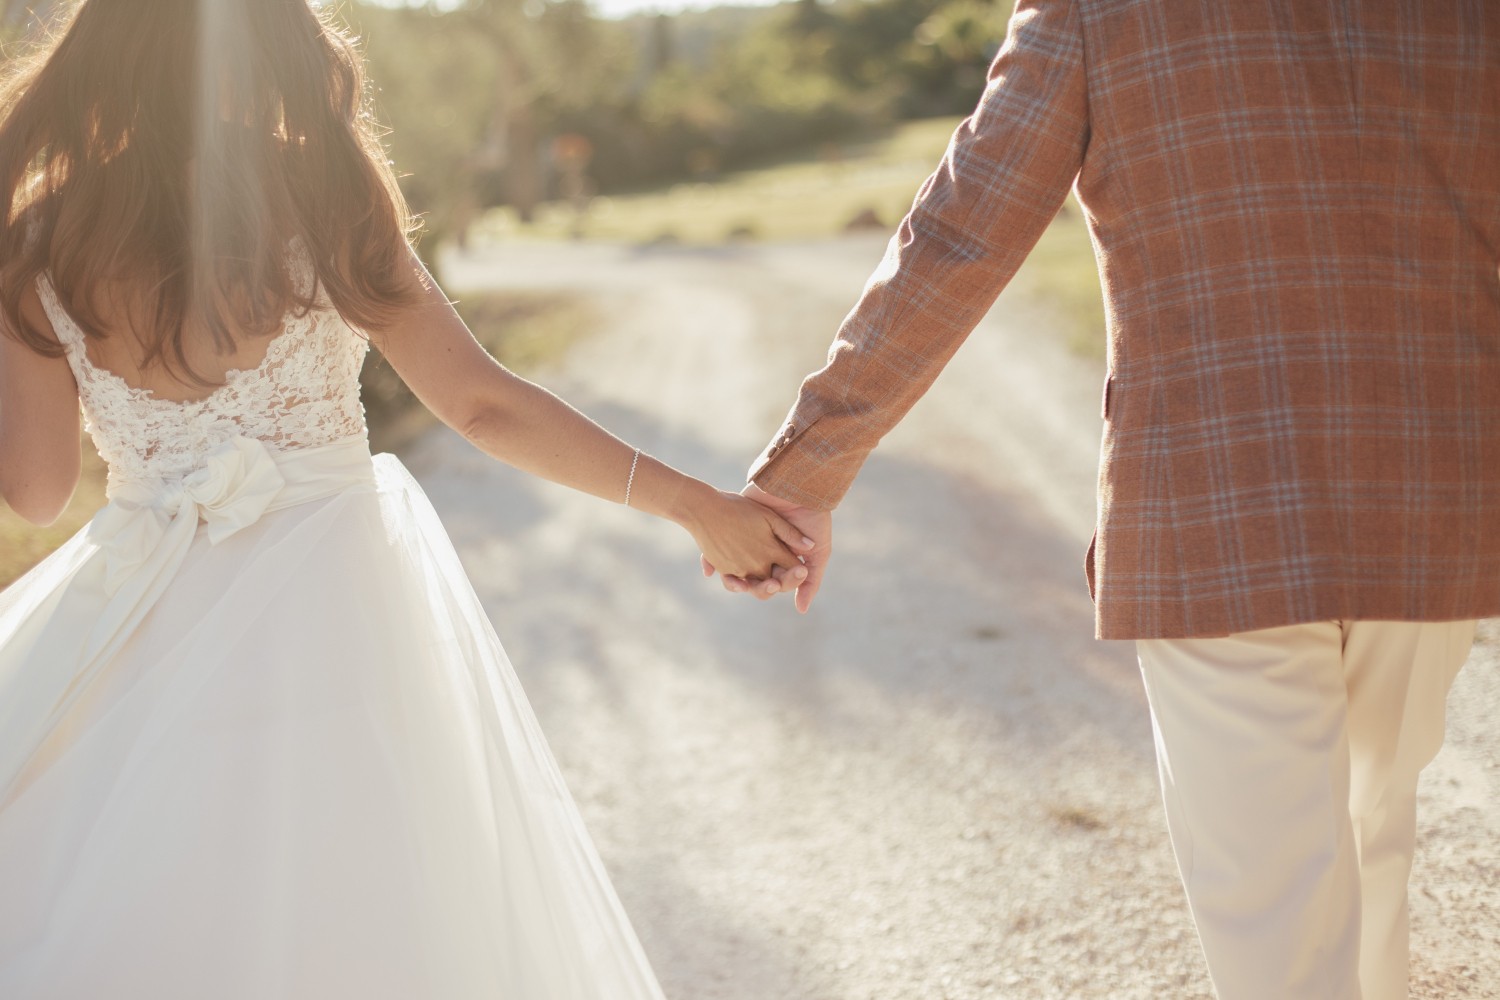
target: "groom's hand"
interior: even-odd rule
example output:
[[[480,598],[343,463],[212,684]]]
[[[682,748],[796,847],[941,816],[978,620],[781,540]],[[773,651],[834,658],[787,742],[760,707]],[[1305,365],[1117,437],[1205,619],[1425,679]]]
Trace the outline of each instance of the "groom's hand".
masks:
[[[813,547],[799,551],[807,572],[806,578],[797,586],[795,602],[798,611],[805,614],[810,608],[832,555],[832,512],[801,506],[771,495],[752,483],[745,487],[741,494],[773,510],[814,542]],[[761,600],[769,599],[781,590],[784,572],[778,569],[774,578],[760,581],[751,581],[731,576],[722,577],[725,588],[733,592],[749,593]],[[716,569],[703,559],[703,569],[706,576],[712,576]]]

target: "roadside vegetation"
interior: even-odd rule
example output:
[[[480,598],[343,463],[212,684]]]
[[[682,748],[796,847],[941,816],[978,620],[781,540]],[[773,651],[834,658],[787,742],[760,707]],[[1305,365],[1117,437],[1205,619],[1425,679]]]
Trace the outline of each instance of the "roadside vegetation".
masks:
[[[563,202],[545,202],[527,224],[508,205],[495,208],[474,222],[470,236],[475,242],[584,239],[647,246],[711,246],[740,243],[828,239],[852,231],[892,234],[921,186],[937,164],[962,117],[948,116],[901,123],[870,135],[835,143],[823,143],[705,181],[675,183],[655,190],[594,198],[583,212]],[[1037,314],[1039,325],[1051,328],[1071,349],[1090,357],[1104,356],[1104,310],[1095,261],[1082,210],[1071,196],[1012,282],[1011,300]]]
[[[378,115],[392,129],[387,140],[408,197],[424,221],[421,248],[436,272],[436,247],[473,240],[592,239],[656,245],[823,239],[849,230],[891,233],[984,85],[986,70],[1003,40],[1012,0],[798,0],[769,7],[724,7],[613,20],[596,17],[584,0],[474,0],[459,6],[414,3],[407,7],[346,0],[337,9],[359,31],[369,61]],[[1102,353],[1103,318],[1093,260],[1079,210],[1072,204],[1049,229],[1014,283],[1020,297],[1078,351]],[[590,304],[565,295],[506,293],[460,299],[460,311],[492,354],[524,373],[596,326]],[[12,580],[80,528],[103,502],[103,467],[86,440],[84,480],[67,512],[48,529],[34,529],[0,505],[0,587]],[[362,378],[376,449],[399,448],[432,422],[373,351]],[[0,0],[0,60],[18,51],[52,0]]]
[[[391,128],[390,147],[409,198],[438,240],[465,241],[469,226],[489,208],[507,205],[524,225],[532,223],[544,202],[599,195],[614,197],[684,182],[714,182],[725,174],[780,157],[868,136],[896,123],[967,113],[983,90],[986,70],[1003,40],[1012,0],[797,0],[768,7],[721,6],[673,15],[640,15],[615,21],[595,16],[583,0],[477,0],[460,6],[386,3],[346,2],[339,9],[360,32],[374,81],[377,113]]]

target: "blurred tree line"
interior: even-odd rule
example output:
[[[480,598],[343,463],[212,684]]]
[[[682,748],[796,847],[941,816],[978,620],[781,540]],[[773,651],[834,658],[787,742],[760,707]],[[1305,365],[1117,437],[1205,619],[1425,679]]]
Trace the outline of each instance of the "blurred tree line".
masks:
[[[904,119],[968,112],[982,91],[986,70],[1003,39],[1013,0],[791,0],[772,7],[723,6],[673,15],[644,15],[618,20],[599,18],[585,0],[463,0],[402,7],[362,0],[311,0],[332,7],[363,39],[381,119],[392,131],[387,141],[412,206],[425,217],[429,246],[464,233],[468,221],[489,205],[511,204],[524,222],[544,200],[641,189],[683,179],[709,179],[722,170],[825,144]],[[0,0],[0,44],[17,40],[63,0]]]
[[[725,7],[614,20],[597,17],[585,0],[470,0],[464,5],[392,7],[357,1],[339,8],[364,40],[380,116],[393,131],[387,140],[413,207],[425,215],[430,245],[450,236],[461,238],[469,220],[485,207],[507,203],[526,221],[543,200],[640,189],[682,179],[709,179],[722,170],[876,129],[899,119],[967,113],[979,97],[989,64],[1003,40],[1012,0],[795,0],[771,7]]]

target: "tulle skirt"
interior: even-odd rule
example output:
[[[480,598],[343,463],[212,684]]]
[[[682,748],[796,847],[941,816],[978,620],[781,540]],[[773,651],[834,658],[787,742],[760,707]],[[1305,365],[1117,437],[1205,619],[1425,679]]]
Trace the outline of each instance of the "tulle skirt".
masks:
[[[370,483],[266,514],[216,544],[200,529],[162,593],[49,730],[0,804],[0,997],[134,1000],[312,998],[431,1000],[641,1000],[662,996],[504,653],[429,502],[398,460],[380,454]],[[29,615],[44,614],[97,552],[82,532],[0,596],[0,652]],[[47,669],[47,648],[29,650],[24,668]]]

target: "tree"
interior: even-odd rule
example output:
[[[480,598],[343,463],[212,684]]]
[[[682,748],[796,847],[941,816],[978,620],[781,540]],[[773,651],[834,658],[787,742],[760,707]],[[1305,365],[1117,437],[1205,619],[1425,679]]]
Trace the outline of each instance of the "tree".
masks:
[[[902,110],[910,115],[963,113],[971,108],[985,84],[986,71],[1004,40],[1011,5],[973,0],[955,0],[938,8],[916,28],[912,42],[905,47],[901,62],[901,74],[907,83]]]

